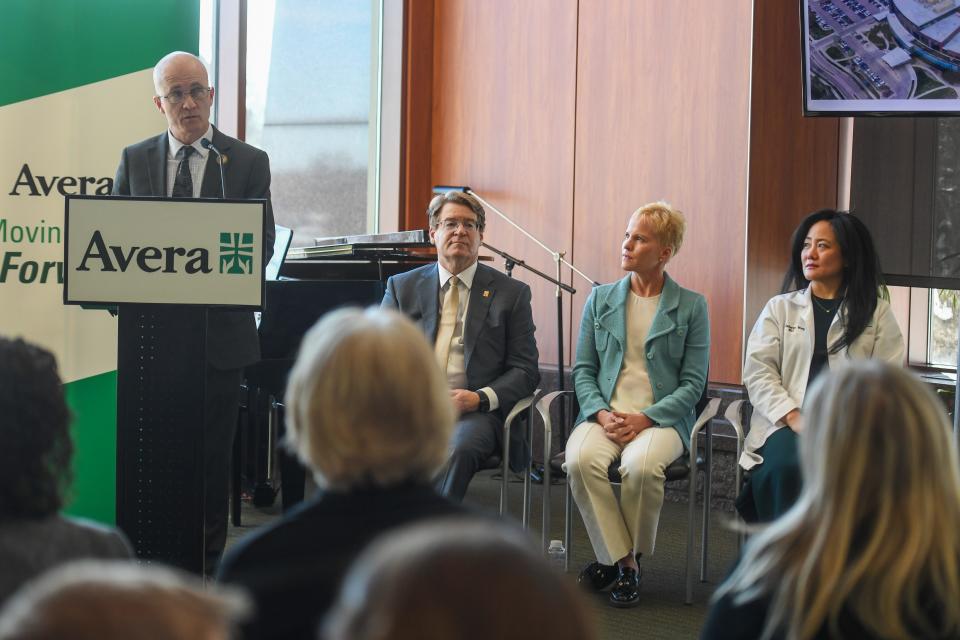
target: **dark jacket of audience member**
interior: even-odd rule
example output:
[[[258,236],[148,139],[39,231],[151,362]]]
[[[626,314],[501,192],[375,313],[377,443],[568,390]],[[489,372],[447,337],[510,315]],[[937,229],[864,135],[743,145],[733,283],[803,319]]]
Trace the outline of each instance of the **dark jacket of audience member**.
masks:
[[[73,451],[69,430],[70,416],[54,356],[48,351],[19,339],[0,339],[0,482],[0,604],[25,582],[46,570],[66,561],[83,558],[129,558],[132,554],[129,544],[119,532],[88,521],[59,515],[71,477],[70,467]]]
[[[596,626],[575,585],[550,567],[526,533],[494,521],[464,520],[455,523],[427,521],[384,536],[362,555],[346,577],[337,603],[325,623],[321,637],[327,640],[531,640],[539,638],[553,640],[591,640],[596,638]]]
[[[340,581],[356,555],[379,534],[398,525],[425,518],[465,513],[464,509],[437,495],[428,484],[446,457],[455,416],[444,378],[425,339],[417,327],[398,312],[374,309],[337,311],[326,316],[305,336],[297,361],[291,373],[286,396],[288,440],[322,486],[317,498],[302,504],[276,522],[248,536],[226,553],[218,579],[248,588],[258,609],[255,620],[245,629],[247,638],[315,638],[318,622],[334,600]]]
[[[902,369],[874,360],[861,360],[818,377],[804,406],[807,412],[799,439],[803,489],[795,505],[779,519],[753,535],[737,568],[717,592],[702,638],[781,638],[792,640],[827,638],[960,638],[960,475],[956,445],[940,400],[918,379]]]

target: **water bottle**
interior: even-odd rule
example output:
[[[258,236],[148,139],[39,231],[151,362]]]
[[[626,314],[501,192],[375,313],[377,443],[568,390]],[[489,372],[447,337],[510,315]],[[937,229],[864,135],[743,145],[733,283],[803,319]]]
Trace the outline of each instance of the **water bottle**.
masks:
[[[565,572],[566,555],[566,551],[562,540],[556,539],[550,541],[547,551],[547,557],[550,564],[556,568],[561,573]]]

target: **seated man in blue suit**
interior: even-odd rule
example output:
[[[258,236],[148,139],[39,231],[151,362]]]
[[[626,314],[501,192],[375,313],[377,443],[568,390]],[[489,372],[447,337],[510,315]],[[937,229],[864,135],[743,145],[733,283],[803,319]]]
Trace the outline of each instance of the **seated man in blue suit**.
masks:
[[[462,500],[473,475],[491,455],[501,450],[503,419],[517,401],[533,393],[539,381],[538,356],[529,286],[477,261],[485,224],[485,211],[478,201],[467,193],[449,192],[433,199],[428,207],[429,235],[437,249],[438,264],[425,266],[389,278],[382,306],[396,307],[416,322],[434,346],[439,364],[447,375],[451,396],[459,415],[449,462],[438,482],[439,493],[457,501]],[[518,471],[525,466],[528,454],[519,430],[511,434],[511,466]]]

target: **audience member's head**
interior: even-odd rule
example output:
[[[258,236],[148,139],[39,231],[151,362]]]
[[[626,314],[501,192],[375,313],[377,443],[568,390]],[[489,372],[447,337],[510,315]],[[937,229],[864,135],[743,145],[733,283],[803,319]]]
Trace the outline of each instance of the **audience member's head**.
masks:
[[[366,485],[389,486],[408,481],[428,481],[445,460],[455,417],[446,381],[422,332],[399,312],[374,308],[338,310],[325,316],[306,334],[289,380],[286,394],[288,441],[317,476],[318,483],[340,490]]]
[[[0,447],[0,520],[19,517],[40,518],[57,512],[62,507],[63,493],[70,479],[70,465],[73,449],[69,431],[70,416],[54,356],[48,351],[19,339],[0,338]]]
[[[47,573],[27,585],[8,601],[0,613],[0,640],[116,640],[132,638],[144,640],[226,640],[231,637],[236,623],[246,616],[249,607],[246,597],[236,591],[220,588],[204,588],[199,581],[184,573],[155,566],[140,566],[127,562],[84,561],[62,566]]]
[[[323,636],[328,640],[445,640],[453,637],[462,640],[527,640],[531,638],[549,638],[553,640],[590,640],[596,634],[580,594],[544,560],[525,535],[491,521],[460,521],[454,522],[435,521],[417,525],[384,536],[364,552],[345,579],[338,602],[326,620]]]
[[[768,630],[781,629],[787,638],[810,638],[826,625],[836,624],[842,611],[879,637],[957,637],[960,633],[960,475],[956,445],[941,403],[925,384],[908,372],[875,360],[860,360],[819,378],[805,402],[806,418],[799,442],[804,485],[799,501],[790,511],[751,540],[740,566],[718,593],[733,593],[739,603],[763,596],[770,599]]]

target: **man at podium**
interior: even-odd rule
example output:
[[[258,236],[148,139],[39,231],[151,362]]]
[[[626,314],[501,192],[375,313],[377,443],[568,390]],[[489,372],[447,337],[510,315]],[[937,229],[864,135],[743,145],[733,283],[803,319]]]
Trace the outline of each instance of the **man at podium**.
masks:
[[[168,127],[162,134],[124,148],[112,191],[116,195],[198,198],[267,199],[264,245],[264,264],[272,257],[275,231],[270,198],[270,160],[265,152],[221,133],[210,124],[209,117],[215,90],[209,84],[206,67],[200,59],[189,53],[173,51],[155,65],[153,77],[155,87],[154,104],[167,119]],[[252,312],[211,309],[208,314],[206,361],[206,397],[204,433],[205,493],[205,571],[211,574],[226,545],[230,453],[237,419],[243,368],[260,360],[258,336]]]

